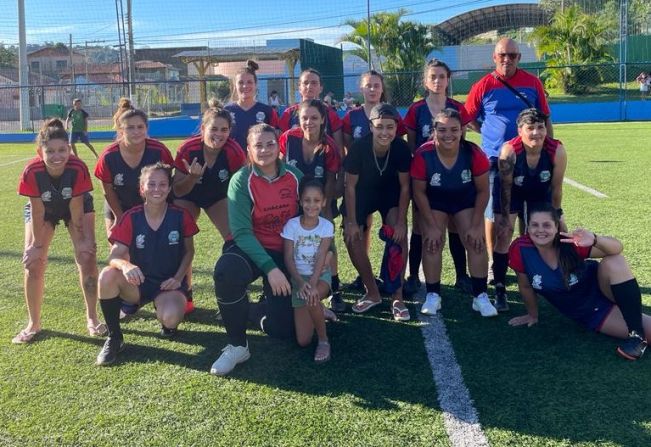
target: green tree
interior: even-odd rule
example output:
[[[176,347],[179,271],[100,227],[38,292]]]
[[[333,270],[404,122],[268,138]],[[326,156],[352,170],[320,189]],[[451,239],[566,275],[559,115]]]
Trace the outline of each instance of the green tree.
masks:
[[[372,50],[375,54],[374,60],[385,75],[385,80],[391,94],[392,101],[397,105],[407,105],[412,102],[419,88],[422,84],[422,70],[427,56],[436,46],[430,27],[414,22],[403,20],[408,11],[403,8],[395,12],[382,12],[373,14],[370,19],[370,41]],[[356,47],[351,52],[368,62],[369,58],[367,42],[368,30],[368,24],[366,20],[348,20],[344,23],[354,29],[340,39],[340,43],[350,43]]]
[[[0,44],[0,67],[15,67],[17,62],[17,57],[15,53],[10,49],[5,47],[4,45]]]
[[[609,24],[597,16],[586,14],[579,7],[575,5],[556,12],[549,25],[536,28],[531,35],[540,57],[546,61],[547,66],[560,68],[551,68],[546,70],[547,80],[547,86],[551,88],[560,87],[565,93],[578,94],[586,92],[591,86],[603,80],[603,75],[598,67],[586,65],[612,61],[612,56],[608,53],[606,37]]]

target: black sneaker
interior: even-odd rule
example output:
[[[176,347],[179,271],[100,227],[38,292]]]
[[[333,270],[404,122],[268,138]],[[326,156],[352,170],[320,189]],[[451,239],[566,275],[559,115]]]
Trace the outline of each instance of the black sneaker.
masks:
[[[342,313],[346,311],[346,304],[343,299],[340,292],[337,291],[332,294],[330,301],[330,308],[333,312],[338,313]]]
[[[119,353],[123,351],[125,347],[124,342],[122,337],[109,336],[105,342],[102,349],[98,355],[96,361],[96,365],[101,366],[109,365],[115,362]]]
[[[347,289],[351,291],[358,291],[362,292],[365,290],[364,285],[360,276],[357,276],[355,280],[347,286]]]
[[[507,294],[505,288],[501,287],[497,287],[495,290],[495,298],[493,302],[494,307],[500,312],[509,312],[509,306],[507,300]]]
[[[160,335],[161,337],[166,338],[171,338],[177,335],[178,333],[178,329],[176,328],[168,328],[164,326],[161,326]]]
[[[622,357],[628,360],[637,360],[643,355],[645,350],[647,346],[647,341],[634,331],[631,331],[628,338],[623,341],[620,346],[617,347],[617,353]]]
[[[468,294],[472,294],[472,282],[469,276],[468,275],[464,275],[462,276],[458,276],[455,283],[454,287],[459,290],[463,292]]]
[[[403,294],[408,297],[410,297],[417,293],[421,286],[421,282],[418,277],[410,276],[403,285]]]

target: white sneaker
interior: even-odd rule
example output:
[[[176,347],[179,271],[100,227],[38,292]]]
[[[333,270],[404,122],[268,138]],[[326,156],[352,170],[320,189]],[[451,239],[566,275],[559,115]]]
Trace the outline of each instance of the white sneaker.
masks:
[[[247,346],[234,346],[229,344],[224,348],[222,349],[222,353],[219,358],[215,361],[211,367],[210,373],[217,375],[225,375],[229,373],[234,369],[236,365],[245,362],[250,358],[250,354],[247,342]]]
[[[498,311],[492,304],[489,299],[487,293],[482,293],[473,299],[472,309],[479,312],[484,317],[489,317],[498,316]]]
[[[431,293],[427,293],[425,301],[421,308],[420,313],[427,315],[436,315],[437,311],[441,309],[441,298],[439,294],[433,292]]]

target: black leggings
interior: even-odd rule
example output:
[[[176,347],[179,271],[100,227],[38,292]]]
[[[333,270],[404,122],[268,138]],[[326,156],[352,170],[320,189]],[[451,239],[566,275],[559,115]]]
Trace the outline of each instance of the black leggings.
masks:
[[[225,243],[221,257],[217,261],[214,271],[214,286],[218,304],[230,343],[235,346],[245,346],[247,321],[251,321],[255,327],[262,330],[271,336],[287,339],[295,338],[294,316],[291,301],[291,296],[274,296],[266,276],[240,248],[234,242],[230,241]],[[247,291],[248,286],[260,276],[263,276],[263,290],[266,299],[258,303],[249,303]],[[289,278],[284,265],[283,254],[275,251],[267,251],[274,261],[277,267]]]

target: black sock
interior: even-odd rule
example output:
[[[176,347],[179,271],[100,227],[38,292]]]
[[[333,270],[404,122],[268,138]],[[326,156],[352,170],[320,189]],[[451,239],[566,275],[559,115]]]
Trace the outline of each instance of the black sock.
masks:
[[[339,291],[340,285],[339,277],[338,274],[337,275],[333,275],[331,278],[331,292],[333,293]]]
[[[493,266],[492,266],[494,278],[494,282],[496,286],[506,286],[506,275],[508,267],[508,253],[503,253],[493,252]]]
[[[481,294],[487,292],[487,277],[475,277],[471,276],[472,290],[472,294],[476,297]]]
[[[109,337],[116,337],[121,338],[123,337],[120,326],[120,311],[122,303],[122,299],[118,296],[110,299],[100,299],[100,305],[108,330]]]
[[[223,323],[225,327],[230,344],[234,346],[246,346],[247,341],[246,336],[246,328],[249,315],[249,304],[248,297],[244,297],[239,302],[228,304],[218,303]]]
[[[410,238],[409,249],[409,276],[412,277],[418,278],[419,274],[420,265],[422,258],[422,237],[420,234],[416,234],[412,233]]]
[[[450,253],[452,257],[454,264],[456,274],[456,278],[458,279],[467,275],[466,251],[464,246],[458,233],[448,232],[449,246]]]
[[[646,338],[642,321],[642,314],[641,295],[638,283],[634,277],[633,279],[617,284],[611,284],[611,288],[615,301],[619,308],[627,325],[629,332],[636,331],[641,337]]]
[[[427,283],[426,281],[426,292],[429,293],[433,293],[440,294],[440,281],[433,283]]]

